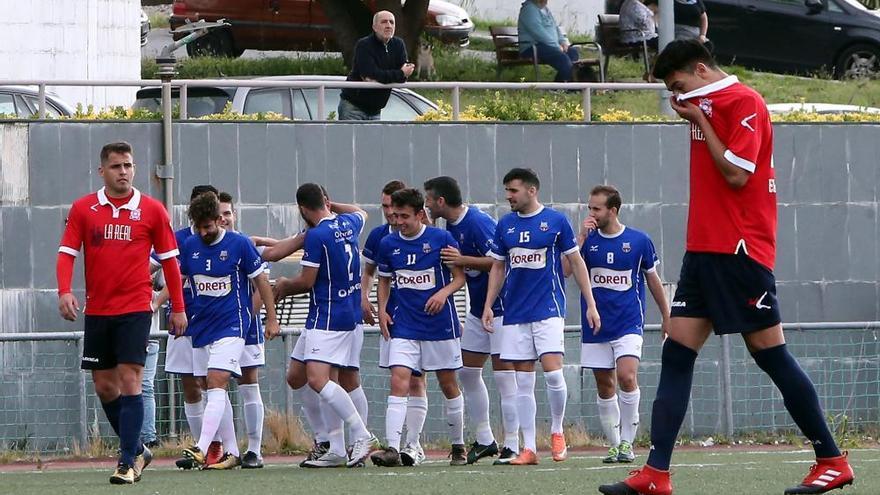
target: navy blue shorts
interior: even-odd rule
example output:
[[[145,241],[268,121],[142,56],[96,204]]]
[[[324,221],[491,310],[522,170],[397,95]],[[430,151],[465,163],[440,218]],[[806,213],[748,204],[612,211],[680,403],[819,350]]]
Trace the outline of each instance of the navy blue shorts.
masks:
[[[119,363],[145,365],[147,353],[147,343],[151,327],[152,313],[145,311],[111,316],[85,315],[83,354],[81,365],[81,369],[90,370],[103,370],[115,368]]]
[[[705,318],[710,320],[717,335],[757,331],[779,324],[781,320],[776,292],[775,278],[773,272],[744,254],[729,254],[686,252],[682,264],[679,282],[671,306],[671,317]]]

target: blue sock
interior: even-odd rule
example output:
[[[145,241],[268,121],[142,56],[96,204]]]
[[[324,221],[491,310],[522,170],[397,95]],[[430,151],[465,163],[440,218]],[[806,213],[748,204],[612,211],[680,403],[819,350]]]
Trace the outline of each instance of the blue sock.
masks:
[[[144,417],[143,396],[139,394],[131,396],[121,396],[119,400],[121,404],[119,416],[119,426],[120,448],[121,452],[120,463],[130,465],[134,465],[134,459],[142,449],[142,445],[140,442],[140,432],[142,428]]]
[[[119,421],[121,402],[121,396],[107,403],[102,402],[102,406],[108,421],[117,436],[120,436]]]
[[[841,454],[839,450],[825,420],[813,383],[787,349],[786,344],[777,346],[752,353],[752,357],[760,368],[769,375],[783,397],[785,406],[791,416],[804,435],[811,441],[817,458],[837,457]]]
[[[693,376],[694,364],[698,353],[668,338],[662,348],[662,363],[659,382],[652,410],[651,429],[651,449],[647,462],[649,466],[661,470],[668,470],[676,438],[687,411]]]

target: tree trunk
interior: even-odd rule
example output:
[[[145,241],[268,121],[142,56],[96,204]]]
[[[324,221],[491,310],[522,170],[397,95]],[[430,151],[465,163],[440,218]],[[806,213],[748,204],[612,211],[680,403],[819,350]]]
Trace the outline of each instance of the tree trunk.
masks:
[[[406,47],[409,61],[415,63],[418,55],[419,42],[421,34],[423,30],[429,4],[429,0],[406,0],[402,7],[400,0],[376,0],[376,11],[383,10],[387,10],[391,12],[395,15],[396,23],[396,35],[404,40]]]
[[[330,21],[334,32],[337,47],[341,50],[345,65],[351,68],[355,45],[358,39],[371,33],[372,13],[366,5],[360,0],[317,0],[325,14]]]

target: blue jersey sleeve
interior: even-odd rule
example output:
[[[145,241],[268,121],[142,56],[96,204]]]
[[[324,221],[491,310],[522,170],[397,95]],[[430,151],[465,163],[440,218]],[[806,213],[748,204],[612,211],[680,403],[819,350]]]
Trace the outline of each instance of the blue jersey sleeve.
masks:
[[[358,237],[363,230],[365,219],[363,213],[358,211],[358,212],[349,213],[344,215],[352,224],[355,230],[354,237]]]
[[[488,256],[492,248],[494,234],[495,236],[496,224],[492,218],[487,215],[481,217],[480,221],[476,223],[475,227],[472,231],[474,245],[480,252],[483,256]]]
[[[578,247],[576,237],[570,224],[566,218],[560,214],[560,220],[559,235],[557,239],[557,246],[562,254],[566,255],[574,252],[578,250]]]
[[[264,263],[255,246],[248,237],[241,236],[241,240],[242,258],[241,262],[242,270],[247,274],[248,278],[254,278],[259,275],[264,271]]]
[[[503,230],[506,228],[503,222],[499,222],[496,227],[494,237],[489,255],[499,260],[505,260],[509,254],[503,240]]]
[[[377,259],[378,271],[379,276],[388,278],[392,277],[393,270],[390,263],[391,262],[389,254],[388,241],[390,237],[385,237],[379,244]]]
[[[459,249],[459,244],[449,232],[444,230],[445,239],[444,243],[445,241],[446,246],[453,247],[457,249]]]
[[[316,268],[320,267],[322,261],[324,256],[324,245],[321,233],[319,229],[311,229],[306,233],[306,237],[304,243],[303,256],[301,261],[301,265]]]
[[[366,262],[373,265],[378,264],[377,255],[382,235],[381,229],[378,228],[371,231],[367,238],[362,250],[362,254]]]
[[[653,271],[660,261],[652,241],[649,237],[645,236],[642,257],[641,270],[647,272]]]

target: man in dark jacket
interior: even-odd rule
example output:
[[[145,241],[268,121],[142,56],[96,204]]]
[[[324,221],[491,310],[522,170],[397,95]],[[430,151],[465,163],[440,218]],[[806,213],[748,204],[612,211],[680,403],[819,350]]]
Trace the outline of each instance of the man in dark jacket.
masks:
[[[408,62],[405,45],[402,39],[394,37],[395,27],[395,19],[393,13],[386,11],[381,11],[374,14],[372,26],[374,33],[359,40],[356,45],[352,69],[346,80],[350,81],[373,81],[385,84],[392,83],[403,83],[414,71],[414,64]],[[338,110],[338,120],[379,120],[381,111],[386,105],[392,89],[360,89],[346,88],[342,90]]]

